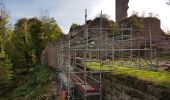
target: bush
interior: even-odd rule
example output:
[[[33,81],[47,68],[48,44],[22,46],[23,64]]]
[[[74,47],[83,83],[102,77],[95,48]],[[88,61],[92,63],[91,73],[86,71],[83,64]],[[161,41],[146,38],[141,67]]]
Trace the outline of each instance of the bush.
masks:
[[[52,80],[53,78],[55,73],[54,70],[47,66],[37,65],[36,65],[32,68],[31,72],[32,71],[29,75],[25,76],[26,82],[21,85],[13,90],[11,94],[10,95],[10,99],[18,100],[18,99],[37,100],[42,100],[44,96],[48,91],[48,87],[51,79]]]
[[[8,60],[10,59],[4,58],[0,60],[0,91],[1,89],[0,93],[0,97],[6,95],[6,93],[9,91],[7,90],[11,90],[10,89],[12,82],[11,84],[12,73],[12,69],[11,71],[12,66],[11,62]]]

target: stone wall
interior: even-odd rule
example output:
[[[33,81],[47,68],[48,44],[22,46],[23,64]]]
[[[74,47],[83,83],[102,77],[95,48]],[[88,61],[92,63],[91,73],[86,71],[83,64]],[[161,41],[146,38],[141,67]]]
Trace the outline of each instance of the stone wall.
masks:
[[[149,41],[150,34],[151,35],[152,47],[154,50],[155,48],[159,56],[163,55],[164,54],[168,54],[170,50],[170,46],[168,46],[170,43],[170,35],[166,35],[163,31],[160,26],[161,22],[160,20],[154,17],[138,17],[134,15],[135,16],[132,16],[128,18],[123,19],[120,23],[122,24],[124,28],[128,28],[132,25],[131,24],[133,25],[131,26],[135,28],[134,23],[139,23],[142,29],[146,31],[133,31],[133,35],[134,37],[138,37],[138,32],[139,34],[139,36],[142,40],[142,38],[146,38],[148,43],[149,43],[150,39]]]
[[[58,56],[58,53],[57,48],[59,47],[57,43],[59,41],[57,41],[53,42],[48,43],[48,45],[47,46],[42,53],[41,58],[41,63],[45,65],[49,65],[55,68],[57,67],[58,63],[58,58],[57,60]]]
[[[116,4],[115,2],[116,6],[116,21],[121,21],[122,19],[127,17],[127,11],[129,7],[128,8],[128,4],[129,0],[116,0]]]
[[[155,86],[152,84],[148,82],[145,82],[133,77],[121,75],[107,74],[104,75],[103,86],[103,94],[104,100],[170,100],[170,89],[164,88],[158,87],[160,86]]]

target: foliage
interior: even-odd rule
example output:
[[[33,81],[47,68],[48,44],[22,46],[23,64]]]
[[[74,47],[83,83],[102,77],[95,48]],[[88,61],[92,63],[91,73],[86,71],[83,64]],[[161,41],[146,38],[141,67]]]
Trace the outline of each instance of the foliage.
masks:
[[[24,59],[25,57],[25,61],[26,61],[24,65],[26,66],[30,66],[31,62],[31,56],[30,56],[32,52],[33,48],[33,44],[32,41],[31,36],[28,31],[28,20],[25,18],[21,18],[23,19],[19,19],[17,23],[15,25],[14,35],[12,39],[12,42],[14,46],[13,46],[17,54],[17,52],[20,52],[23,56]],[[20,63],[22,62],[18,62],[16,63]]]
[[[1,89],[0,93],[0,97],[6,95],[6,93],[11,89],[12,81],[11,83],[12,79],[11,81],[12,77],[12,65],[10,59],[9,60],[7,53],[6,55],[5,47],[8,41],[9,42],[11,38],[12,33],[11,35],[11,29],[9,28],[8,21],[8,17],[7,15],[3,17],[0,20],[0,91]]]
[[[12,66],[9,60],[9,59],[4,58],[4,60],[1,59],[0,64],[0,82],[4,81],[2,80],[7,80],[11,79],[11,77],[12,73],[11,75],[12,71],[10,70],[12,67]]]
[[[8,32],[7,34],[7,28],[6,28],[8,21],[8,17],[3,17],[5,18],[1,18],[0,21],[0,52],[4,51],[4,45],[6,41],[7,37]]]
[[[0,58],[4,58],[5,57],[5,53],[6,52],[2,51],[0,53]]]
[[[40,37],[42,30],[41,31],[42,26],[42,22],[38,19],[37,18],[33,18],[28,20],[29,26],[29,32],[32,39],[32,41],[31,41],[33,44],[32,51],[31,49],[31,54],[29,55],[32,55],[32,53],[35,53],[35,55],[37,58],[36,62],[39,63],[40,62],[40,58],[42,50],[45,48],[44,42],[43,41]]]
[[[119,35],[120,34],[120,30],[121,28],[119,23],[118,22],[114,22],[116,23],[113,23],[114,35]]]
[[[24,18],[20,18],[15,25],[14,30],[14,35],[12,39],[12,43],[14,44],[9,44],[13,47],[14,51],[18,52],[22,55],[18,58],[22,58],[21,62],[26,61],[20,65],[30,66],[34,63],[40,63],[40,59],[42,50],[45,48],[48,41],[52,41],[58,39],[62,34],[62,32],[60,28],[54,19],[55,18],[50,18],[45,22],[42,21],[37,18],[29,18],[31,19]],[[18,62],[14,62],[15,65]],[[16,56],[12,56],[10,57],[15,57]],[[15,58],[11,58],[13,59]]]
[[[68,32],[73,32],[74,29],[78,27],[82,27],[81,26],[75,23],[73,23],[70,28],[70,31]]]
[[[137,15],[133,15],[132,17],[131,15],[131,19],[132,27],[136,29],[143,29],[144,28],[144,24],[142,20],[143,19],[140,19]]]
[[[8,60],[10,59],[4,58],[0,58],[0,88],[1,92],[0,90],[0,96],[2,96],[6,94],[9,90],[11,85],[12,72],[11,67],[12,69],[12,65],[10,61]]]
[[[37,98],[37,100],[39,100],[38,96],[43,95],[43,93],[47,92],[47,88],[49,83],[54,74],[53,70],[47,67],[48,66],[33,65],[41,63],[40,62],[41,54],[42,52],[45,48],[48,42],[49,41],[53,41],[61,37],[63,34],[60,28],[54,18],[49,18],[46,23],[42,21],[37,18],[21,18],[15,23],[14,28],[9,25],[8,24],[8,17],[3,18],[5,19],[0,19],[0,73],[0,99],[3,98],[8,98],[5,96],[10,95],[10,99],[15,100],[28,98],[31,100]]]
[[[50,18],[45,21],[42,21],[42,25],[43,31],[41,35],[41,38],[46,41],[52,41],[57,39],[61,37],[59,36],[62,36],[62,31],[60,27],[58,25],[54,19],[55,18]]]
[[[31,99],[37,100],[42,99],[45,93],[46,94],[48,92],[49,80],[52,80],[54,78],[54,74],[55,74],[54,70],[49,67],[40,65],[35,65],[32,71],[32,73],[27,76],[25,76],[25,83],[22,83],[24,84],[17,87],[11,92],[10,97],[11,99],[16,100],[20,99],[24,99],[33,100]]]

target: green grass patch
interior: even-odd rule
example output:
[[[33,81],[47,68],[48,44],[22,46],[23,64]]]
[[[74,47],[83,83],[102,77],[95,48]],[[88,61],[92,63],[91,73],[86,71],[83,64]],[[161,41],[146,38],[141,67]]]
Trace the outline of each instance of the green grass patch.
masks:
[[[110,70],[115,74],[121,74],[134,77],[138,78],[138,79],[146,81],[151,82],[156,85],[158,85],[162,87],[166,87],[170,88],[170,73],[165,71],[160,71],[144,70],[135,69],[128,67],[127,67],[123,65],[111,65],[101,64],[98,62],[84,62],[82,63],[88,67],[88,68],[96,70]]]
[[[17,87],[13,90],[12,91],[10,94],[10,95],[9,99],[14,100],[20,100],[24,99],[29,100],[43,100],[44,95],[47,93],[48,93],[48,89],[50,82],[50,80],[54,77],[55,73],[54,70],[47,66],[37,65],[33,67],[29,75],[24,76],[25,78],[24,82],[25,80],[26,82],[21,85]]]

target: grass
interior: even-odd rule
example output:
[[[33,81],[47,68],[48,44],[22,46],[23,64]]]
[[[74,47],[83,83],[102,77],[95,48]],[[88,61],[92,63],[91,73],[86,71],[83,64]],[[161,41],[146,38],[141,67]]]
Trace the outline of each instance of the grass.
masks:
[[[24,99],[29,100],[41,100],[45,97],[43,96],[48,93],[48,89],[50,82],[50,81],[53,77],[54,76],[54,72],[50,67],[39,65],[35,65],[37,66],[34,66],[32,71],[29,75],[25,76],[24,77],[24,78],[26,82],[21,85],[17,87],[13,90],[12,91],[10,94],[10,95],[9,99],[16,100],[20,100]]]
[[[83,62],[83,64],[87,66],[89,68],[96,70],[110,70],[115,74],[121,74],[123,75],[135,77],[141,80],[142,80],[146,81],[151,82],[156,85],[158,85],[162,87],[170,88],[170,73],[165,71],[159,71],[145,70],[133,69],[133,68],[122,65],[111,65],[101,64],[101,66],[99,62]]]

